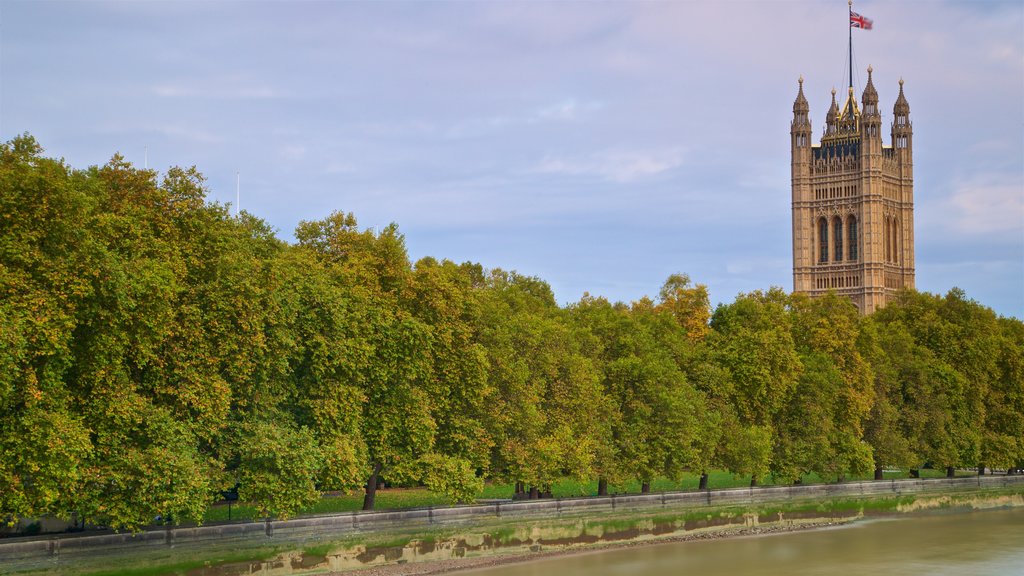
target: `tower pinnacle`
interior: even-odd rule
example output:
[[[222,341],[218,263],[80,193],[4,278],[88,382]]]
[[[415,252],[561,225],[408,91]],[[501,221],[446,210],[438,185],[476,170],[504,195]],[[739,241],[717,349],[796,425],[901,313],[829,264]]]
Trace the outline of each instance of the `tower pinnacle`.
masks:
[[[901,77],[899,83],[899,93],[894,108],[894,115],[899,116],[905,116],[909,115],[910,110],[908,101],[906,100],[903,89],[904,81]]]
[[[799,86],[798,93],[795,101],[794,102],[793,109],[794,113],[803,113],[804,117],[809,111],[809,105],[803,92],[803,76],[801,75],[798,80]]]
[[[865,108],[865,113],[870,114],[877,113],[878,95],[877,91],[873,84],[872,76],[873,68],[869,65],[868,70],[868,77],[867,84],[862,95],[862,102]]]

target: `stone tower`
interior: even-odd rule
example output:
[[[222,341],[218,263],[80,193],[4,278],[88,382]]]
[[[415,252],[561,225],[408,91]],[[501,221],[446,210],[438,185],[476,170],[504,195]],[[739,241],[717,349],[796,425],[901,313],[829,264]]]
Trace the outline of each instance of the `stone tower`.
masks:
[[[881,131],[882,119],[870,66],[867,83],[858,106],[851,86],[841,109],[837,102],[834,88],[820,145],[812,145],[808,103],[804,95],[801,76],[791,125],[793,260],[794,291],[815,296],[831,291],[850,297],[862,314],[869,314],[881,307],[901,288],[914,288],[913,166],[912,161],[912,127],[902,81],[894,108],[891,129],[891,146],[883,146]]]

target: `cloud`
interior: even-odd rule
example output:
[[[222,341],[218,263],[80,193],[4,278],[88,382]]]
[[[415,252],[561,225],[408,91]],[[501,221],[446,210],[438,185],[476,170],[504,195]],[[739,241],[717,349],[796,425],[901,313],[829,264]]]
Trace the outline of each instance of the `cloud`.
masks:
[[[652,176],[675,169],[683,164],[684,152],[682,148],[672,148],[664,150],[644,151],[609,150],[581,156],[567,157],[546,156],[537,167],[537,172],[541,173],[596,177],[618,183],[626,183]]]
[[[151,85],[152,94],[164,98],[235,100],[266,100],[287,98],[288,94],[260,81],[248,78],[243,75],[229,75],[224,77],[206,78],[193,78]]]
[[[979,179],[975,181],[959,184],[956,188],[944,207],[948,224],[956,232],[971,235],[988,235],[1010,233],[1019,236],[1024,227],[1024,192],[1019,181],[1013,182],[989,179]]]
[[[297,161],[303,159],[306,155],[307,150],[304,145],[296,144],[288,144],[280,147],[280,154],[282,158],[288,161]]]
[[[490,116],[471,118],[457,122],[444,132],[444,136],[449,139],[475,138],[504,129],[527,126],[538,127],[549,124],[583,121],[588,116],[604,108],[603,102],[594,100],[580,101],[574,98],[566,99],[519,113],[507,114],[495,114]]]
[[[350,174],[356,172],[356,167],[351,163],[334,160],[332,160],[324,167],[323,172],[327,174]]]
[[[571,121],[576,120],[585,115],[599,110],[604,107],[604,103],[596,101],[579,102],[574,99],[568,99],[563,101],[540,109],[529,119],[532,123],[547,121]]]
[[[224,138],[208,130],[183,124],[159,123],[126,124],[122,122],[111,122],[97,128],[97,132],[101,134],[113,134],[117,135],[130,134],[156,135],[170,140],[194,143],[215,144],[223,142]]]
[[[791,264],[791,261],[785,259],[766,257],[765,258],[733,260],[726,263],[725,270],[727,274],[744,276],[758,273],[763,276],[765,272],[787,269]]]

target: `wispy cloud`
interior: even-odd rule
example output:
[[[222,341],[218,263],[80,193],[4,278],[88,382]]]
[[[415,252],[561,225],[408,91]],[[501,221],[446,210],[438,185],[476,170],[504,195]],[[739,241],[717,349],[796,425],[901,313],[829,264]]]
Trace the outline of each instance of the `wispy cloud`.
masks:
[[[307,150],[306,146],[299,144],[288,144],[280,147],[280,154],[283,159],[289,161],[298,161],[303,159],[306,155]]]
[[[158,123],[127,124],[119,122],[110,122],[96,129],[99,134],[150,134],[173,140],[195,143],[212,144],[224,142],[224,137],[206,129],[193,126],[188,124]]]
[[[583,121],[589,116],[603,109],[604,103],[596,100],[582,101],[572,98],[566,99],[516,113],[503,113],[466,119],[456,123],[443,132],[446,138],[453,139],[476,137],[505,129],[530,126],[535,127],[552,124]]]
[[[727,262],[725,266],[725,271],[731,275],[748,275],[756,273],[763,273],[767,271],[774,271],[787,268],[791,263],[789,260],[777,258],[760,258],[758,259],[740,259]]]
[[[323,172],[327,174],[350,174],[356,172],[356,168],[354,164],[347,162],[332,160],[324,167]]]
[[[608,150],[582,156],[572,156],[568,157],[548,156],[543,159],[537,168],[538,172],[545,173],[595,177],[614,182],[625,183],[652,176],[675,169],[684,163],[684,152],[681,147],[662,150],[646,151]]]
[[[1019,236],[1024,227],[1024,192],[1019,183],[996,179],[980,179],[958,185],[944,207],[948,224],[956,232],[972,235],[997,235],[1012,233]]]
[[[192,78],[160,83],[151,86],[152,93],[163,98],[195,98],[225,100],[261,100],[278,99],[289,97],[287,93],[263,82],[241,75],[229,75],[221,77]]]
[[[574,99],[568,99],[540,109],[528,119],[529,122],[534,123],[546,121],[573,121],[594,112],[601,110],[604,106],[603,102],[595,101],[590,101],[580,102]]]

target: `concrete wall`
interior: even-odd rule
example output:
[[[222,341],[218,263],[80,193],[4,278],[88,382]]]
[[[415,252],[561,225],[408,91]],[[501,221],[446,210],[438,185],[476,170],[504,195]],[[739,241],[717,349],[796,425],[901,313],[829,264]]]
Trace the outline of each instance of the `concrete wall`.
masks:
[[[187,557],[190,550],[202,549],[203,553],[275,546],[302,545],[380,531],[477,524],[503,520],[557,518],[603,514],[619,511],[675,510],[839,498],[881,497],[940,492],[961,492],[1018,487],[1024,492],[1024,475],[1010,476],[988,476],[946,479],[917,479],[852,482],[840,484],[787,486],[680,492],[491,503],[479,505],[424,508],[398,511],[360,512],[315,516],[283,521],[257,521],[159,529],[134,534],[112,532],[0,539],[0,572],[81,566],[85,560],[106,558],[108,563],[121,556]]]

